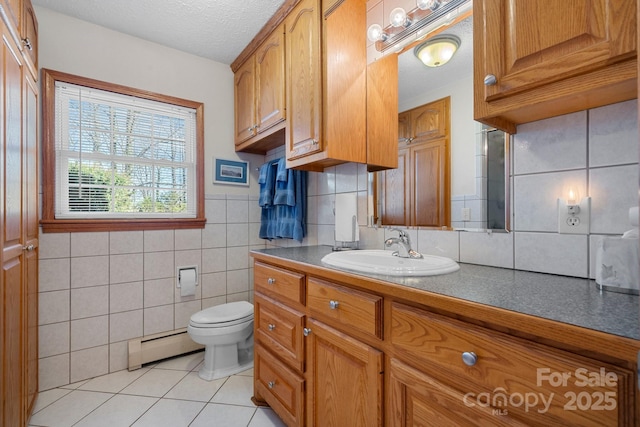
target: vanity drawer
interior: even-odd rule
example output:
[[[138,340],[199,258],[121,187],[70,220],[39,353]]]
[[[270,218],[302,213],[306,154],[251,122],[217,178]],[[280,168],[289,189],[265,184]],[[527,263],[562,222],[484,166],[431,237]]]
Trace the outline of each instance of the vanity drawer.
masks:
[[[443,381],[447,382],[466,394],[470,403],[478,404],[487,395],[498,410],[507,410],[510,417],[538,425],[625,426],[634,424],[634,413],[628,409],[635,406],[628,401],[635,399],[632,372],[597,361],[531,342],[398,303],[393,303],[391,309],[391,340],[395,354]],[[528,408],[521,399],[537,399],[537,404]],[[463,353],[469,364],[463,362]],[[548,407],[541,399],[549,403]]]
[[[382,319],[383,297],[337,285],[317,278],[309,277],[307,287],[307,301],[310,311],[314,316],[327,321],[333,320],[332,324],[343,325],[342,329],[347,331],[356,329],[378,338],[382,338]]]
[[[281,358],[300,372],[304,372],[304,339],[303,335],[304,319],[303,314],[274,300],[256,293],[254,300],[255,313],[254,318],[255,338]]]
[[[277,299],[283,299],[304,305],[304,275],[258,262],[255,262],[254,271],[254,289]]]
[[[256,391],[284,421],[289,426],[304,426],[304,394],[305,384],[304,379],[276,358],[258,343],[255,347],[254,382]]]

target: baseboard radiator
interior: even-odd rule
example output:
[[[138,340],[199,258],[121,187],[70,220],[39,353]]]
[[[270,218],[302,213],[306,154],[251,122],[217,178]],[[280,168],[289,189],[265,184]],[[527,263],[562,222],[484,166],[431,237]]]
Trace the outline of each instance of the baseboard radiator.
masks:
[[[134,339],[128,341],[128,371],[139,369],[144,364],[191,352],[204,348],[203,345],[195,343],[189,336],[186,328],[155,334]]]

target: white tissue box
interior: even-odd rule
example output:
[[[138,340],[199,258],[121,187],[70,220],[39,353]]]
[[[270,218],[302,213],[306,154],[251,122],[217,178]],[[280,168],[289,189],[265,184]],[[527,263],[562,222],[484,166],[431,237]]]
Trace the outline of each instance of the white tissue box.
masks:
[[[596,255],[596,263],[595,280],[601,289],[622,292],[638,294],[639,286],[639,269],[638,264],[639,246],[639,242],[637,238],[606,237],[602,239],[597,248]]]

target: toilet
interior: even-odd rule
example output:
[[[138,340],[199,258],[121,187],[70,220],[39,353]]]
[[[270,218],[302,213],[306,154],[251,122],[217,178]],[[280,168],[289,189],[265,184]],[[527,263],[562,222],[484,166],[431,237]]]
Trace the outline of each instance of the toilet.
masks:
[[[199,377],[209,381],[234,374],[253,367],[253,330],[254,308],[251,303],[244,301],[238,301],[211,307],[196,313],[191,316],[187,331],[192,340],[205,346],[204,364],[199,371]]]

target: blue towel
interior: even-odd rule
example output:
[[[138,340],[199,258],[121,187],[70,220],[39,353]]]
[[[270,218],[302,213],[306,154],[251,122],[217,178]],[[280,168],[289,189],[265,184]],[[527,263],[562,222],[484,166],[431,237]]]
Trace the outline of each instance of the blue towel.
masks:
[[[274,167],[272,166],[273,162],[267,162],[260,167],[260,169],[258,181],[260,190],[259,195],[259,206],[264,207],[273,205],[273,199],[275,187],[275,178]]]
[[[281,205],[296,206],[296,200],[294,171],[291,169],[286,169],[286,163],[284,157],[278,161],[277,166],[275,189],[275,193],[273,197],[273,205]]]

